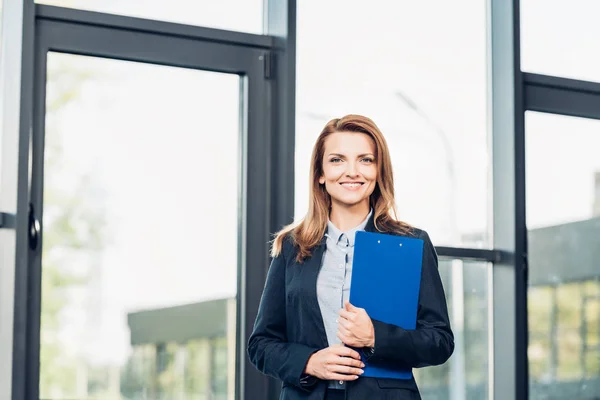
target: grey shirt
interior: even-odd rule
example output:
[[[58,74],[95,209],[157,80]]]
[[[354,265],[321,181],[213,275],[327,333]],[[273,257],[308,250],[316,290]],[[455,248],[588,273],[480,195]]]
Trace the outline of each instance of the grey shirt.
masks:
[[[317,281],[317,295],[329,345],[342,343],[337,337],[339,310],[344,307],[344,302],[349,299],[352,270],[353,253],[355,236],[356,232],[364,230],[372,213],[372,209],[369,214],[361,224],[346,232],[342,232],[329,220],[326,235],[326,249]],[[330,381],[329,388],[344,389],[344,381]]]

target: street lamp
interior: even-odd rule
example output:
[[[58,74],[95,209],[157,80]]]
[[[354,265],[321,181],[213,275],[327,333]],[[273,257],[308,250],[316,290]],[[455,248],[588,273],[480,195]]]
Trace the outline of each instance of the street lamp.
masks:
[[[441,142],[446,156],[446,167],[448,175],[450,188],[449,215],[450,221],[449,225],[450,231],[450,239],[453,241],[459,241],[456,219],[455,201],[456,183],[456,179],[454,167],[454,158],[452,149],[447,135],[443,129],[437,124],[409,97],[399,90],[394,91],[394,95],[399,99],[429,125],[437,135]]]

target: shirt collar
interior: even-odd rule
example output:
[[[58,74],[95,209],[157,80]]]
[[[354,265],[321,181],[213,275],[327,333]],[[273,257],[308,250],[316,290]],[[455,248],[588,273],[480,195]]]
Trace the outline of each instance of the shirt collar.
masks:
[[[340,244],[340,239],[345,247],[346,243],[348,246],[353,247],[355,239],[356,232],[364,230],[368,222],[371,217],[373,210],[371,209],[369,213],[363,221],[357,226],[345,232],[343,232],[339,229],[329,220],[327,226],[327,237],[333,240],[335,244]]]

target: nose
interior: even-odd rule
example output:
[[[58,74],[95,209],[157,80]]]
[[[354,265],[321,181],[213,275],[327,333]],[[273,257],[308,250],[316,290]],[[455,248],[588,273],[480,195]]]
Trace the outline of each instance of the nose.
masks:
[[[355,162],[348,162],[347,165],[346,175],[349,177],[355,177],[358,175],[358,171],[357,166]]]

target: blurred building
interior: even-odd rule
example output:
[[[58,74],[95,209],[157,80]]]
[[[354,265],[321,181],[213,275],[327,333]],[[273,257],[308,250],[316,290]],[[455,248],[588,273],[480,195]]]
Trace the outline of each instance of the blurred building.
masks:
[[[142,311],[128,314],[128,324],[131,331],[131,339],[132,353],[121,376],[121,392],[129,398],[139,398],[197,400],[223,400],[233,398],[235,391],[235,304],[235,298],[219,299],[173,307]]]

